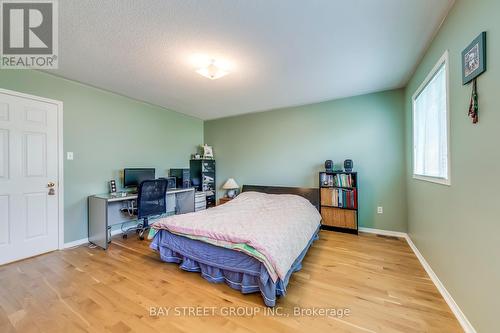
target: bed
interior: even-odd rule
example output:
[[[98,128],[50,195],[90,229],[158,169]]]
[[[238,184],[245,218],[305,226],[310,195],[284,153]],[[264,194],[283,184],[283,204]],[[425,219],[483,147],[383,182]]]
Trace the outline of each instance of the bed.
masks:
[[[167,217],[156,221],[151,227],[157,230],[150,247],[158,252],[162,261],[172,263],[177,263],[181,269],[192,272],[199,272],[207,281],[215,283],[225,283],[232,288],[240,291],[245,294],[259,292],[267,306],[275,306],[277,297],[285,295],[290,276],[302,268],[301,263],[311,245],[318,237],[321,217],[318,212],[319,198],[318,189],[246,185],[239,196],[225,204],[205,211]]]

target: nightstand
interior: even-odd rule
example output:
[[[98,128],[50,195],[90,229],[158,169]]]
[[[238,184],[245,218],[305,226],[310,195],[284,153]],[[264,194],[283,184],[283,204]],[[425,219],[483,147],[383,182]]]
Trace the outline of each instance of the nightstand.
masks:
[[[233,199],[228,197],[227,197],[223,197],[219,199],[219,205],[221,205]]]

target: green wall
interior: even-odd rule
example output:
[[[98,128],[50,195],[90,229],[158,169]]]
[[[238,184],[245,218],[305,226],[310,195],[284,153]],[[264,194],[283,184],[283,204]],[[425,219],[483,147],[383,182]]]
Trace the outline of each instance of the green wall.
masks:
[[[223,194],[219,187],[231,176],[241,185],[250,184],[304,186],[318,186],[318,172],[324,169],[323,163],[327,158],[341,164],[344,159],[351,158],[359,175],[360,226],[399,231],[406,231],[406,210],[404,152],[404,93],[401,89],[298,107],[294,107],[219,119],[205,122],[204,135],[206,144],[213,145],[217,164],[217,180],[219,191],[219,196]],[[379,204],[384,207],[384,215],[376,215],[376,208]]]
[[[500,178],[498,174],[500,167],[499,131],[500,115],[499,109],[500,73],[500,2],[496,0],[468,1],[458,0],[406,88],[406,110],[408,217],[409,233],[414,242],[478,332],[498,332],[500,301],[500,221],[497,208],[500,202]],[[412,179],[411,160],[411,134],[411,98],[413,94],[445,50],[449,50],[451,138],[451,186],[439,185]],[[460,52],[482,31],[487,31],[487,46],[488,70],[478,79],[479,99],[479,124],[473,125],[467,115],[471,86],[462,86]]]
[[[495,0],[457,0],[451,11],[405,89],[377,93],[298,107],[294,107],[203,122],[197,119],[124,97],[40,72],[23,70],[0,70],[0,87],[64,101],[64,149],[75,153],[75,161],[65,161],[65,238],[67,242],[87,236],[86,196],[107,191],[107,181],[112,178],[119,179],[119,170],[125,167],[156,166],[158,175],[163,175],[168,168],[188,166],[189,155],[202,141],[214,146],[217,163],[218,188],[228,177],[234,177],[239,184],[259,184],[301,186],[318,186],[317,172],[323,169],[323,160],[333,159],[337,164],[347,158],[353,158],[360,181],[360,226],[407,232],[478,332],[495,332],[497,328],[497,313],[500,306],[500,258],[500,223],[494,207],[500,202],[500,179],[495,172],[500,169],[498,93],[500,86],[500,42],[499,2]],[[450,62],[451,160],[451,187],[412,179],[411,96],[445,50],[449,50]],[[488,31],[488,71],[479,78],[480,122],[473,126],[467,114],[471,86],[461,85],[460,51],[483,30]],[[375,214],[378,205],[384,206],[384,215]]]
[[[108,192],[107,181],[111,179],[120,179],[119,171],[125,167],[156,167],[158,176],[164,176],[169,168],[178,167],[188,167],[190,155],[203,140],[203,121],[158,107],[37,71],[23,70],[0,70],[0,87],[3,88],[62,101],[64,105],[64,151],[74,151],[74,160],[64,162],[65,214],[65,242],[81,239],[87,237],[87,208],[86,199],[88,195]]]

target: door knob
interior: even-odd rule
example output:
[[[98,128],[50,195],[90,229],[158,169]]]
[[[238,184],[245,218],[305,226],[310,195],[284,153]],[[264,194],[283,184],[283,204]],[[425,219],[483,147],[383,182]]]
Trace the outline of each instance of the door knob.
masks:
[[[49,187],[47,188],[52,188],[56,185],[55,184],[54,182],[48,182],[47,186]]]

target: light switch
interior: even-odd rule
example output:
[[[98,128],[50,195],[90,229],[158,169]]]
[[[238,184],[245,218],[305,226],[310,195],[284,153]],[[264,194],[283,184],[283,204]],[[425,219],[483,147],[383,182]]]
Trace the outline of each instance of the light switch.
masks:
[[[379,214],[383,214],[383,207],[379,206],[378,208],[377,206],[377,213]]]
[[[67,152],[67,160],[73,160],[74,158],[73,152]]]

